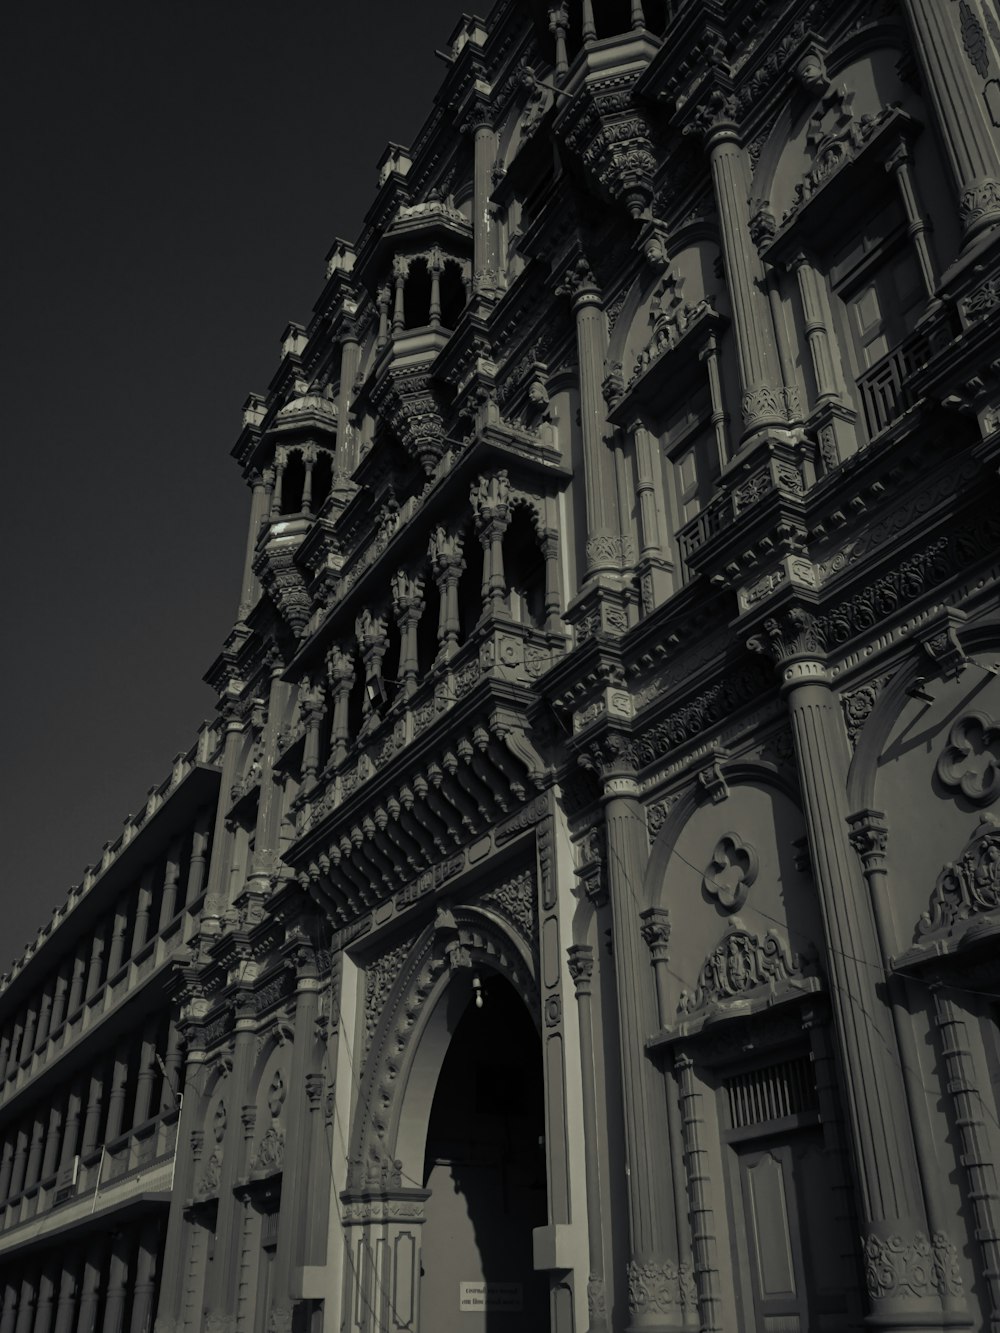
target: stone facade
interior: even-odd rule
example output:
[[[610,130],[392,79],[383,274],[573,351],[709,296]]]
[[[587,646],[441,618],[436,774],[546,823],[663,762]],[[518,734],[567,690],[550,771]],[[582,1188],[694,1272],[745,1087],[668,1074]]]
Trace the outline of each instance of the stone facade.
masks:
[[[500,0],[487,22],[466,18],[452,36],[441,93],[410,151],[390,146],[357,244],[336,241],[311,321],[288,327],[268,394],[249,398],[234,454],[252,495],[238,618],[209,674],[221,717],[71,899],[0,990],[1,1333],[146,1333],[222,1333],[573,1330],[1000,1329],[1000,963],[1000,584],[1000,231],[1000,19],[991,0],[576,0],[550,5]]]

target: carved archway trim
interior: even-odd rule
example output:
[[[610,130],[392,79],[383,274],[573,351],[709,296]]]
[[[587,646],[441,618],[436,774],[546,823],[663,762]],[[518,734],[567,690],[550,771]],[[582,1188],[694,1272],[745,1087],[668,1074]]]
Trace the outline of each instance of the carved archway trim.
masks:
[[[456,972],[471,980],[473,971],[492,972],[505,978],[528,1007],[537,1028],[541,1029],[541,1009],[536,967],[529,942],[498,915],[476,907],[456,907],[451,910],[464,963],[454,967],[455,950],[445,950],[446,939],[432,922],[414,944],[396,979],[375,1033],[359,1088],[357,1107],[352,1128],[347,1191],[379,1191],[413,1183],[422,1168],[422,1155],[410,1149],[405,1164],[398,1154],[401,1127],[405,1119],[408,1142],[425,1141],[430,1109],[429,1099],[420,1097],[418,1106],[407,1105],[412,1073],[421,1055],[422,1040],[430,1021],[448,992]],[[433,1090],[448,1042],[431,1056],[438,1062],[426,1084]]]

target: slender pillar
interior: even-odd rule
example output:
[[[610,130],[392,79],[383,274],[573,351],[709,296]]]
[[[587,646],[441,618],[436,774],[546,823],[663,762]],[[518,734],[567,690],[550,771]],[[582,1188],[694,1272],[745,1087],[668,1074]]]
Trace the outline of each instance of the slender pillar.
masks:
[[[58,1162],[58,1168],[61,1174],[71,1169],[74,1158],[77,1154],[80,1134],[81,1115],[83,1100],[83,1079],[79,1078],[73,1085],[68,1096],[65,1119]]]
[[[129,1275],[129,1253],[131,1237],[131,1230],[124,1230],[112,1234],[110,1261],[109,1265],[102,1326],[102,1333],[122,1333],[125,1301]]]
[[[680,1257],[670,1187],[671,1158],[661,1079],[645,1056],[644,1042],[655,1027],[654,998],[639,922],[636,887],[642,883],[647,843],[631,741],[612,732],[593,745],[580,761],[596,770],[602,782],[607,842],[607,870],[612,915],[621,1061],[626,1187],[629,1217],[629,1330],[682,1330],[688,1325],[685,1307],[691,1267]]]
[[[99,1065],[90,1072],[83,1133],[80,1150],[82,1157],[92,1152],[97,1146],[105,1083],[105,1070]]]
[[[982,1090],[989,1085],[987,1072],[976,1068],[968,1032],[969,1016],[957,1002],[951,986],[937,984],[933,988],[936,1028],[946,1075],[946,1086],[960,1147],[959,1157],[974,1221],[974,1235],[989,1300],[988,1330],[992,1333],[1000,1332],[1000,1192],[989,1124],[995,1121],[995,1112],[989,1109]]]
[[[64,1116],[63,1098],[57,1097],[50,1108],[39,1179],[46,1179],[55,1172],[58,1160],[58,1156]]]
[[[55,984],[54,977],[45,987],[41,996],[38,1021],[34,1041],[34,1049],[40,1049],[47,1041],[50,1025]]]
[[[176,837],[171,840],[168,848],[158,922],[157,933],[162,933],[173,919],[176,911],[178,885],[180,877],[183,846],[181,838]]]
[[[350,423],[350,411],[354,385],[360,362],[360,345],[356,325],[352,319],[345,317],[341,339],[341,353],[336,444],[336,458],[335,469],[350,475],[356,467],[358,461],[354,444],[354,433]],[[383,309],[380,304],[380,329]]]
[[[11,1040],[12,1032],[10,1027],[6,1026],[0,1036],[0,1084],[5,1079],[11,1050]]]
[[[250,517],[244,558],[238,618],[244,620],[258,599],[260,588],[252,567],[261,527],[268,513],[269,503],[268,491],[263,472],[251,468],[244,477],[251,489]]]
[[[937,0],[903,0],[914,40],[914,48],[929,98],[932,103],[959,197],[959,214],[966,245],[1000,221],[1000,155],[995,128],[990,125],[983,93],[985,70],[977,70],[972,63],[974,57],[966,51],[960,27],[963,18],[958,5]]]
[[[87,1001],[95,994],[100,984],[102,968],[104,958],[107,929],[106,924],[102,924],[95,931],[91,942],[90,955],[84,997]]]
[[[430,281],[429,320],[430,328],[439,328],[441,324],[441,293],[440,288],[442,265],[440,254],[436,252],[430,258],[428,262]]]
[[[606,327],[599,286],[585,257],[581,255],[568,272],[557,290],[570,296],[575,317],[578,361],[587,531],[586,544],[586,576],[588,580],[604,574],[620,574],[622,561],[622,538],[618,523],[617,488],[612,456],[605,440],[606,406],[602,391],[606,345]]]
[[[50,1259],[43,1269],[40,1276],[35,1316],[32,1333],[51,1333],[61,1271],[59,1259]]]
[[[886,171],[895,178],[907,221],[907,228],[916,253],[926,296],[930,302],[935,298],[937,286],[937,273],[930,246],[929,231],[925,210],[921,207],[912,170],[912,156],[909,145],[900,143],[886,161]]]
[[[503,539],[510,522],[509,486],[506,471],[502,470],[493,476],[482,476],[471,488],[471,501],[484,551],[483,596],[484,611],[496,615],[504,610],[506,596],[506,583],[503,554]]]
[[[155,1219],[150,1219],[143,1224],[140,1233],[136,1258],[134,1281],[132,1289],[133,1299],[129,1333],[148,1333],[151,1327],[155,1289],[156,1265],[159,1237],[159,1228]]]
[[[811,858],[827,945],[826,960],[860,1197],[868,1288],[872,1315],[882,1328],[913,1329],[914,1321],[931,1323],[940,1316],[940,1300],[930,1287],[917,1294],[884,1280],[888,1256],[899,1244],[917,1251],[928,1244],[920,1178],[898,1049],[890,1015],[882,997],[886,981],[871,905],[867,900],[864,881],[848,841],[845,803],[847,755],[841,714],[822,657],[822,641],[811,614],[795,606],[767,619],[762,633],[749,641],[750,648],[768,655],[776,664],[791,720]]]
[[[38,1292],[38,1270],[29,1266],[22,1278],[15,1325],[15,1333],[30,1333],[33,1323]]]
[[[52,1009],[50,1021],[50,1032],[55,1033],[61,1026],[66,1016],[72,961],[67,959],[61,965],[56,975]]]
[[[153,1013],[146,1021],[143,1027],[140,1045],[138,1071],[136,1078],[132,1126],[138,1126],[149,1118],[151,1110],[152,1093],[156,1075],[156,1041],[159,1022],[159,1016]]]
[[[804,318],[805,330],[816,381],[818,402],[844,402],[845,385],[838,347],[830,332],[830,312],[825,297],[825,283],[807,255],[800,250],[790,262],[796,276]]]
[[[557,81],[561,81],[565,78],[568,71],[568,63],[566,37],[569,20],[568,5],[565,0],[561,0],[558,4],[550,5],[548,12],[549,22],[549,28],[553,35],[555,47],[555,74]]]
[[[228,904],[228,886],[234,842],[232,833],[226,823],[228,795],[236,778],[243,733],[245,724],[236,711],[236,699],[225,696],[221,704],[226,723],[226,736],[224,744],[220,788],[222,795],[218,803],[212,841],[213,849],[205,898],[201,928],[204,934],[218,934],[220,927],[219,921]]]
[[[272,1309],[275,1329],[280,1333],[287,1333],[292,1323],[291,1277],[294,1267],[302,1263],[301,1247],[310,1174],[315,1168],[309,1149],[309,1119],[306,1097],[306,1077],[310,1072],[313,1030],[318,1010],[319,981],[315,956],[311,949],[302,948],[296,957],[297,979],[294,1024],[296,1039],[292,1048],[288,1093],[284,1108],[286,1123],[285,1165],[273,1275],[273,1293]]]
[[[315,788],[319,766],[322,726],[326,713],[326,699],[320,679],[307,678],[299,690],[299,708],[305,729],[302,764],[302,790],[307,793]]]
[[[28,1006],[26,1016],[20,1056],[22,1061],[30,1055],[34,1048],[34,1040],[38,1016],[38,1004],[33,1000]]]
[[[700,1087],[690,1055],[682,1051],[675,1055],[675,1064],[678,1074],[684,1144],[684,1152],[690,1199],[690,1211],[695,1273],[702,1333],[722,1333],[722,1304],[719,1274],[719,1263],[713,1203],[715,1191],[709,1168]]]
[[[26,1172],[28,1148],[30,1133],[30,1123],[23,1122],[17,1127],[10,1186],[9,1197],[14,1198],[23,1191]]]
[[[108,1110],[104,1137],[107,1144],[121,1135],[124,1117],[126,1084],[131,1051],[127,1040],[121,1040],[115,1049],[111,1065],[111,1073],[108,1096]]]
[[[7,1071],[8,1075],[13,1076],[22,1056],[21,1046],[24,1029],[23,1017],[19,1014],[14,1023],[11,1041],[9,1067]]]
[[[399,570],[391,581],[392,605],[400,636],[400,652],[398,673],[404,697],[410,697],[416,691],[419,668],[417,649],[417,629],[424,610],[423,591],[423,578],[409,576],[405,571]]]
[[[592,980],[594,953],[592,946],[580,944],[569,947],[569,968],[575,987],[580,1035],[585,1181],[586,1194],[589,1273],[587,1288],[589,1320],[589,1333],[605,1333],[608,1328],[606,1301],[602,1220],[604,1216],[598,1148],[600,1137],[597,1106],[592,1009]]]
[[[181,1083],[183,1066],[182,1037],[177,1022],[171,1017],[168,1028],[166,1048],[163,1059],[163,1077],[160,1098],[160,1112],[164,1113],[178,1106],[182,1092]]]
[[[408,272],[408,262],[405,257],[395,256],[393,262],[393,281],[394,298],[392,324],[392,332],[394,337],[402,333],[405,328],[405,283]]]
[[[642,0],[630,0],[630,25],[633,30],[638,31],[642,31],[645,27],[645,20]]]
[[[327,655],[326,666],[333,702],[333,712],[330,742],[331,758],[334,764],[340,765],[346,758],[350,738],[349,719],[349,700],[355,681],[354,656],[336,644]]]
[[[317,458],[317,452],[315,446],[307,445],[301,451],[304,473],[303,488],[301,504],[301,509],[304,514],[312,515],[312,498],[313,474]]]
[[[473,136],[473,292],[489,296],[496,293],[499,280],[498,269],[498,242],[496,222],[491,212],[489,200],[493,189],[492,172],[497,156],[497,138],[492,119],[492,109],[485,100],[477,100],[470,110],[462,128]]]
[[[593,9],[593,0],[582,0],[581,11],[581,35],[584,45],[588,46],[596,40],[597,35]]]
[[[741,381],[744,440],[769,427],[787,427],[794,407],[781,378],[773,326],[762,263],[750,239],[748,199],[750,192],[749,164],[740,143],[733,102],[724,98],[715,103],[706,103],[695,127],[705,134],[719,219],[726,276]]]
[[[53,1333],[73,1333],[75,1323],[76,1305],[78,1299],[83,1266],[83,1254],[73,1249],[66,1256],[60,1280],[58,1297],[55,1314]]]
[[[13,1169],[14,1155],[14,1147],[17,1133],[9,1126],[3,1141],[2,1154],[0,1154],[0,1206],[4,1203],[8,1197]]]
[[[152,865],[143,870],[137,892],[137,901],[130,955],[134,957],[145,945],[149,936],[149,927],[156,873],[156,867]]]
[[[270,892],[279,852],[283,791],[281,783],[275,781],[273,766],[276,753],[278,733],[290,687],[282,681],[283,662],[276,654],[270,664],[270,677],[267,713],[263,735],[262,772],[254,838],[254,852],[247,887],[265,893]]]
[[[19,1283],[17,1278],[12,1274],[4,1281],[2,1312],[0,1312],[0,1333],[14,1333],[16,1318]]]
[[[211,807],[205,807],[198,812],[193,832],[191,852],[184,895],[183,906],[189,909],[200,897],[204,888],[213,811]]]
[[[377,290],[377,302],[379,318],[379,323],[376,347],[379,352],[388,344],[390,292],[388,285],[381,285]]]
[[[39,1110],[34,1117],[32,1124],[31,1136],[25,1175],[25,1188],[30,1189],[38,1182],[45,1139],[46,1120],[44,1112]]]
[[[107,1237],[99,1234],[91,1239],[88,1247],[84,1264],[76,1329],[76,1333],[94,1333],[96,1326],[101,1280],[107,1248]]]
[[[440,597],[438,634],[441,658],[448,661],[457,649],[460,626],[458,611],[457,589],[460,577],[465,568],[461,537],[447,533],[440,525],[432,534],[428,549],[433,574],[438,584]]]

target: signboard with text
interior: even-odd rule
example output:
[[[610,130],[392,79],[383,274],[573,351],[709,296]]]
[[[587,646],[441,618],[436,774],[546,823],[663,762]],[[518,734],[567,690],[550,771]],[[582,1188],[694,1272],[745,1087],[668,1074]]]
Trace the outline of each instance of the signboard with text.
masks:
[[[461,1281],[459,1285],[460,1291],[459,1309],[464,1312],[498,1312],[521,1313],[523,1308],[522,1283],[509,1282]]]

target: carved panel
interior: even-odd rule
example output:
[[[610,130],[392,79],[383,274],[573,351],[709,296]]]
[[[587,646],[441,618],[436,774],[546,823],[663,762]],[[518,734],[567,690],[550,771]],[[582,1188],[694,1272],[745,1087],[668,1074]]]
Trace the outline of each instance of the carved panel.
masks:
[[[678,1007],[679,1013],[688,1015],[737,999],[748,997],[757,991],[800,981],[815,973],[815,961],[813,956],[793,954],[774,931],[769,931],[762,939],[748,931],[736,917],[731,920],[729,932],[704,962],[695,991],[682,991]]]
[[[975,805],[989,805],[1000,793],[1000,727],[984,712],[970,711],[956,720],[949,733],[947,744],[938,759],[935,770],[938,778],[946,788],[956,789]]]
[[[724,911],[738,911],[744,904],[750,888],[756,880],[759,866],[756,850],[736,833],[725,833],[717,843],[703,877],[702,886],[704,892],[715,899]]]
[[[986,815],[975,831],[972,838],[956,861],[947,863],[939,874],[926,912],[922,914],[914,932],[918,942],[932,938],[951,935],[957,925],[973,916],[996,911],[1000,904],[1000,827],[994,817]]]

